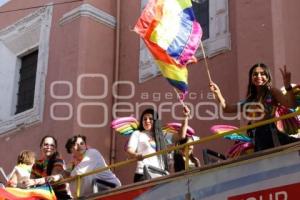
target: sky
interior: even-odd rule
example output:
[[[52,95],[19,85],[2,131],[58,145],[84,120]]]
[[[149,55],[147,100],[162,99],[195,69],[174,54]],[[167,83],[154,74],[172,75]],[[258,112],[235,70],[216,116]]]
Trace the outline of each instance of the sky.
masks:
[[[9,0],[0,0],[0,6],[1,6]]]

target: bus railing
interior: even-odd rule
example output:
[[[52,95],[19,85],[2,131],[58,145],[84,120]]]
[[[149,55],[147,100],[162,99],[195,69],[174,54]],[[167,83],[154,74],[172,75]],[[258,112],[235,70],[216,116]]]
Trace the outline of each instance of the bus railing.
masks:
[[[188,147],[191,145],[196,145],[211,141],[225,136],[234,133],[238,133],[243,132],[249,129],[251,129],[278,121],[286,119],[300,115],[300,108],[296,111],[279,117],[269,119],[262,121],[254,123],[250,125],[243,126],[237,129],[225,132],[202,138],[199,140],[194,141],[180,145],[173,146],[163,150],[157,151],[157,152],[145,155],[142,157],[143,159],[158,155],[160,155],[184,148],[185,162],[185,169],[189,171],[188,156]],[[83,174],[68,178],[64,179],[56,184],[66,183],[67,182],[75,181],[77,182],[76,193],[76,198],[80,197],[80,192],[81,180],[83,177],[102,172],[103,171],[113,168],[119,168],[138,161],[138,159],[134,158],[130,159],[127,159],[127,160],[112,164],[106,167],[100,168]]]

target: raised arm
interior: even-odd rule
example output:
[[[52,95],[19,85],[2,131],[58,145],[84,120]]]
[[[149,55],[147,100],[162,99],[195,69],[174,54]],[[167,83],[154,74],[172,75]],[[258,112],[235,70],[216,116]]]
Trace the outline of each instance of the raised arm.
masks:
[[[181,128],[179,132],[173,136],[173,142],[175,142],[175,143],[185,138],[186,136],[188,125],[188,123],[190,112],[189,108],[186,106],[183,107],[183,112],[184,118],[181,124]]]
[[[224,112],[229,113],[236,113],[238,109],[237,105],[235,105],[227,104],[227,103],[220,90],[218,86],[218,85],[213,82],[209,82],[211,83],[209,84],[211,92],[213,92],[215,96],[215,97],[221,106]]]
[[[280,70],[282,77],[285,89],[287,93],[284,96],[282,93],[279,89],[275,88],[272,88],[271,91],[276,100],[282,105],[283,105],[289,108],[295,108],[296,106],[296,98],[293,92],[291,84],[291,74],[287,69],[286,65],[282,68],[280,68]]]

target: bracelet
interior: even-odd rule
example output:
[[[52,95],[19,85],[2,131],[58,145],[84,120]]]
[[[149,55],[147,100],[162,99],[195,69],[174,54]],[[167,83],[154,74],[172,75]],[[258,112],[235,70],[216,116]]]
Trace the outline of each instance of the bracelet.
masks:
[[[287,86],[289,87],[285,87],[286,92],[287,91],[291,91],[293,89],[291,85]]]
[[[44,177],[45,184],[46,183],[52,182],[51,181],[51,176],[46,176],[48,177]]]

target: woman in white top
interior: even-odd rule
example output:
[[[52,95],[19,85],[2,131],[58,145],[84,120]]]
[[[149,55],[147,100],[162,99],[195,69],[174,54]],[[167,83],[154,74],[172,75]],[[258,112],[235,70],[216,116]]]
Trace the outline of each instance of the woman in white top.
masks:
[[[140,123],[139,130],[133,132],[130,138],[126,149],[128,154],[132,157],[138,159],[137,166],[134,176],[134,182],[138,182],[141,181],[146,180],[143,169],[145,164],[153,166],[159,168],[163,170],[168,170],[168,162],[167,153],[160,156],[154,156],[147,158],[143,159],[143,156],[149,154],[154,153],[157,151],[162,150],[166,148],[166,141],[170,141],[175,142],[185,137],[185,134],[187,126],[187,118],[185,118],[183,123],[182,130],[178,135],[163,135],[158,114],[152,109],[146,109],[142,114],[140,119]],[[184,107],[184,112],[190,113],[187,107]],[[172,139],[166,138],[168,137],[172,137]]]

